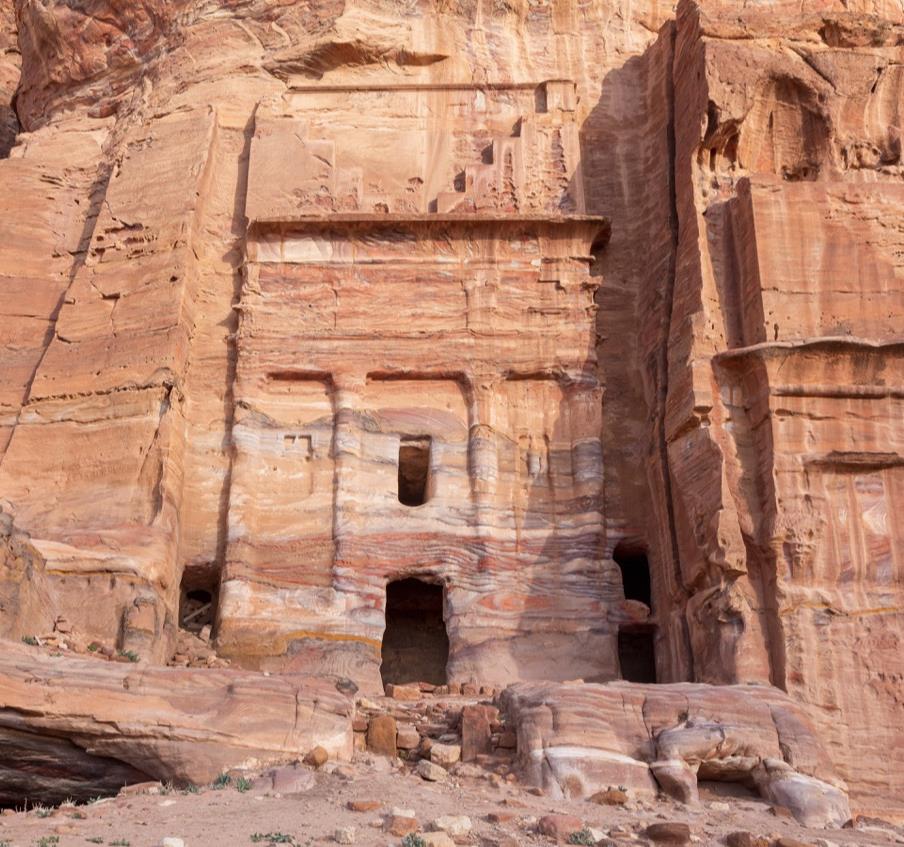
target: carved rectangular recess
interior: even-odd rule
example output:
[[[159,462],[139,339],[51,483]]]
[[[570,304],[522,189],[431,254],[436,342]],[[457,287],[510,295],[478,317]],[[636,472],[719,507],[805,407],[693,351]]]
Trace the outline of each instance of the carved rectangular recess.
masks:
[[[401,505],[410,508],[428,504],[440,508],[448,505],[460,509],[468,504],[470,495],[467,473],[467,456],[469,421],[465,387],[455,378],[447,379],[428,374],[398,377],[385,374],[371,375],[363,393],[362,404],[368,430],[362,434],[362,462],[366,462],[365,473],[369,474],[370,485],[384,493],[380,499],[391,513],[397,513]]]
[[[513,85],[481,84],[428,85],[388,83],[369,86],[298,87],[272,102],[263,102],[258,108],[251,160],[246,210],[251,221],[303,215],[350,212],[420,214],[434,212],[501,210],[547,212],[555,215],[583,208],[582,182],[577,171],[580,161],[574,83],[565,79]],[[526,174],[542,175],[527,186]],[[442,128],[431,116],[443,114]],[[285,161],[294,162],[290,173],[285,169]]]
[[[324,551],[324,560],[318,561],[318,551],[323,546],[313,540],[330,534],[334,492],[334,389],[329,376],[288,371],[268,374],[244,396],[234,429],[236,452],[231,491],[231,524],[244,529],[247,544],[267,551],[270,566],[278,569],[298,567],[298,553],[295,546],[309,540],[306,566],[328,569],[332,565],[331,554]]]

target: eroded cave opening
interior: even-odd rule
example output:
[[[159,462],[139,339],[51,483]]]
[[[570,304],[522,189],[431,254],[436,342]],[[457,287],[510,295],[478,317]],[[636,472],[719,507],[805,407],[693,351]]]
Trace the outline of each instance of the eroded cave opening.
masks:
[[[755,172],[771,172],[789,181],[816,180],[831,156],[832,128],[819,92],[801,80],[786,76],[777,76],[764,81],[757,92],[752,107],[743,122],[737,153],[740,166]]]
[[[427,437],[402,437],[400,444],[398,462],[398,500],[406,506],[413,507],[423,505],[428,500],[428,491],[431,439]]]
[[[656,626],[651,623],[626,624],[620,628],[618,635],[618,655],[622,678],[628,681],[642,683],[656,683],[655,642]],[[620,569],[625,599],[643,603],[653,612],[652,589],[649,562],[646,550],[642,543],[626,539],[620,542],[613,552],[613,559]]]
[[[407,578],[388,583],[386,597],[386,628],[383,636],[381,675],[383,684],[394,683],[425,682],[440,685],[447,682],[446,669],[449,653],[449,641],[444,619],[444,586],[413,578]]]
[[[68,739],[6,727],[0,733],[0,809],[29,809],[38,806],[53,807],[65,802],[87,803],[103,797],[115,796],[124,785],[151,781],[153,777],[121,761],[89,753]]]
[[[196,633],[200,632],[205,626],[214,624],[216,615],[218,588],[218,579],[215,573],[204,570],[185,569],[180,588],[179,621],[180,628]]]

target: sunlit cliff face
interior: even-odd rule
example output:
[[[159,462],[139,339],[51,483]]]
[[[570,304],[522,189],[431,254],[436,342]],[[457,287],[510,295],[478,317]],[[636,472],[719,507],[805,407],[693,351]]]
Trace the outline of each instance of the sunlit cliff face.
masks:
[[[338,672],[378,686],[389,585],[412,578],[440,589],[448,678],[613,680],[639,658],[656,681],[773,684],[813,711],[861,808],[883,809],[900,794],[890,773],[901,697],[901,473],[902,177],[902,34],[898,4],[680,2],[500,3],[16,3],[0,63],[7,145],[18,122],[22,134],[0,166],[6,235],[0,246],[4,322],[0,334],[0,499],[3,516],[0,632],[12,638],[50,629],[61,615],[90,636],[162,663],[170,657],[190,591],[211,597],[215,644],[236,663],[259,669]],[[649,569],[649,589],[638,596],[631,567]],[[402,491],[422,473],[419,498]]]

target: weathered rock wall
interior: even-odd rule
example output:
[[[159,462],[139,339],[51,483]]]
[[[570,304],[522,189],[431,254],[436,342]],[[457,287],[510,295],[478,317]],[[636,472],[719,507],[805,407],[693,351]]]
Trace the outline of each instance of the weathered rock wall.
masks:
[[[6,4],[0,11],[0,158],[6,157],[14,143],[19,126],[13,102],[20,78],[20,67],[21,63],[18,44],[17,27],[14,10],[10,4]]]
[[[472,9],[422,10],[240,6],[233,10],[148,4],[115,10],[100,23],[75,7],[22,3],[19,9],[26,74],[18,95],[19,113],[29,131],[16,153],[27,162],[43,133],[89,132],[99,147],[85,169],[94,202],[72,217],[79,245],[66,252],[35,245],[32,254],[60,256],[59,293],[19,353],[24,361],[5,416],[9,440],[0,468],[6,508],[48,590],[45,616],[66,615],[89,632],[158,659],[165,657],[178,614],[178,584],[218,590],[221,568],[236,554],[226,577],[243,571],[243,545],[268,550],[264,528],[243,512],[247,487],[269,464],[246,470],[243,441],[231,429],[256,403],[244,388],[254,367],[301,369],[273,322],[251,321],[259,284],[253,250],[244,277],[246,220],[260,197],[275,215],[286,165],[276,157],[267,183],[264,127],[323,113],[310,139],[354,139],[379,160],[396,155],[406,179],[419,184],[415,206],[394,208],[413,186],[332,181],[338,199],[351,189],[360,211],[435,215],[432,203],[479,220],[509,161],[518,172],[516,206],[495,208],[536,230],[548,218],[606,211],[597,177],[609,180],[607,147],[645,75],[627,74],[599,98],[606,68],[583,59],[620,64],[622,51],[640,52],[669,10],[653,5],[610,45],[609,7],[481,10],[488,22],[471,31]],[[311,551],[344,543],[336,527],[366,520],[368,501],[357,502],[366,471],[346,472],[351,499],[335,508],[329,483],[313,515],[317,535],[289,534],[284,566],[266,552],[263,570],[223,583],[223,646],[241,659],[305,644],[359,643],[371,668],[377,663],[385,578],[416,572],[447,582],[451,631],[459,614],[471,619],[470,634],[453,640],[452,669],[500,681],[525,675],[617,676],[615,636],[622,612],[618,571],[604,553],[624,522],[618,484],[602,519],[599,420],[601,385],[592,336],[594,276],[580,283],[587,255],[605,242],[588,229],[574,242],[557,239],[538,277],[548,302],[532,302],[535,270],[524,276],[525,293],[511,304],[513,342],[526,319],[537,326],[537,342],[495,351],[492,332],[499,258],[487,255],[489,288],[468,292],[440,269],[428,300],[426,349],[446,332],[430,312],[448,307],[451,331],[465,313],[452,295],[470,297],[470,326],[431,368],[454,392],[462,374],[474,383],[460,413],[468,450],[435,469],[453,486],[385,551],[371,588],[340,576],[368,566],[387,534],[315,564]],[[281,567],[289,587],[309,568],[313,594],[276,596],[275,619],[302,639],[273,638],[262,605],[240,601],[246,585],[263,601]],[[456,492],[454,474],[462,475],[461,541],[443,541],[442,508]],[[400,317],[392,301],[359,304],[378,338],[376,315],[384,308],[386,346],[398,343],[389,327]],[[229,647],[231,609],[258,629],[257,642]],[[314,369],[333,372],[346,355],[331,329]],[[378,345],[362,358],[367,368],[395,376],[399,368]],[[358,90],[361,103],[344,119],[322,98]],[[436,146],[449,110],[462,116],[451,147]],[[38,444],[78,444],[35,468]],[[7,631],[17,636],[39,627],[23,613],[10,615]],[[288,358],[260,363],[268,331]],[[385,134],[412,107],[415,118],[408,136]],[[514,635],[524,642],[505,663],[496,647]],[[398,560],[411,543],[434,545],[431,555]],[[337,148],[336,173],[364,167]],[[484,354],[469,348],[476,332],[489,338]],[[83,196],[70,166],[61,182]],[[458,555],[476,577],[458,580]],[[643,485],[630,478],[631,498],[643,501]],[[348,402],[373,409],[354,386]],[[632,296],[621,296],[622,321],[630,317]],[[479,455],[515,443],[512,456]],[[355,127],[367,104],[374,110],[370,124]],[[38,477],[45,478],[45,496],[30,496]],[[57,214],[61,191],[40,212]],[[291,214],[301,214],[297,192],[289,194]],[[236,341],[236,308],[247,317]],[[565,396],[573,404],[572,421],[561,413]],[[386,385],[396,404],[404,386]],[[408,370],[423,356],[413,347]],[[85,26],[97,36],[73,38]],[[298,608],[294,625],[284,605]]]
[[[315,746],[323,746],[334,760],[351,758],[353,702],[325,679],[297,676],[268,677],[243,671],[136,667],[132,664],[44,655],[23,645],[5,644],[0,664],[4,706],[0,718],[0,748],[5,753],[0,768],[0,803],[10,807],[25,798],[42,798],[46,802],[91,799],[100,788],[116,792],[125,784],[154,778],[202,785],[233,767],[262,768],[272,763],[300,759]]]
[[[900,510],[901,446],[902,174],[900,138],[902,92],[900,15],[883,8],[799,10],[781,6],[738,14],[734,4],[680,5],[675,52],[675,187],[679,232],[675,294],[670,317],[668,388],[665,422],[681,575],[688,595],[666,598],[670,613],[687,619],[695,679],[717,682],[769,681],[816,708],[841,772],[867,806],[883,792],[889,774],[878,775],[862,754],[864,742],[897,756],[896,727],[901,726],[901,537],[893,516]]]
[[[688,803],[699,802],[698,780],[737,782],[790,810],[806,826],[840,828],[851,818],[846,785],[833,771],[831,762],[804,708],[771,686],[712,686],[696,684],[646,685],[611,683],[606,685],[578,684],[520,683],[506,689],[501,700],[509,721],[518,728],[518,756],[524,778],[554,797],[590,796],[618,784],[642,797],[662,791]]]
[[[598,0],[588,3],[191,2],[15,2],[16,22],[1,17],[0,110],[23,72],[14,103],[23,133],[0,169],[5,239],[0,240],[0,506],[3,510],[0,632],[10,638],[49,630],[61,615],[82,633],[161,662],[171,654],[182,590],[206,590],[217,608],[220,648],[247,666],[346,673],[376,685],[387,580],[412,574],[443,583],[454,678],[618,678],[620,630],[654,637],[658,681],[771,682],[811,709],[858,809],[901,814],[902,537],[893,517],[901,502],[902,9],[899,1],[757,4]],[[401,439],[430,437],[430,501],[410,509],[395,496]],[[619,545],[650,565],[651,603],[628,599],[614,555]]]

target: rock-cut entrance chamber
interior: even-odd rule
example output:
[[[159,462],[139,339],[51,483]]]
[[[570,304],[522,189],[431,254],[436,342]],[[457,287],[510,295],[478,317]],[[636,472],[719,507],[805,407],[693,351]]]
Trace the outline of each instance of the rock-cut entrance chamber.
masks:
[[[612,679],[618,675],[616,621],[602,612],[622,602],[611,592],[613,563],[602,560],[602,390],[596,365],[595,293],[601,279],[589,270],[610,231],[606,219],[585,212],[574,82],[555,80],[487,85],[392,81],[324,90],[303,87],[262,102],[255,115],[245,212],[249,222],[236,349],[236,409],[226,552],[221,574],[216,640],[220,655],[275,672],[302,662],[306,673],[341,673],[369,691],[405,677],[498,686],[523,679]],[[425,572],[450,590],[420,599],[445,650],[443,611],[449,623],[448,660],[408,657],[402,670],[387,653],[404,633],[390,588],[388,621],[380,613],[383,585]],[[372,111],[375,90],[392,106],[389,115]],[[430,115],[448,115],[440,139]]]
[[[386,627],[382,644],[381,676],[384,685],[392,683],[426,682],[438,685],[445,684],[447,680],[446,670],[449,654],[449,641],[444,620],[444,591],[441,585],[428,583],[413,577],[388,583],[386,594]]]

